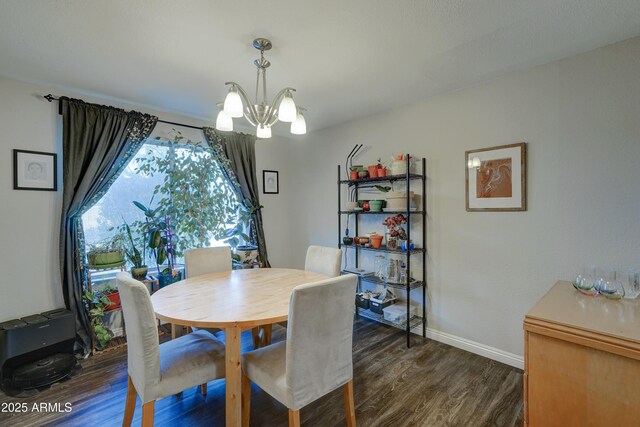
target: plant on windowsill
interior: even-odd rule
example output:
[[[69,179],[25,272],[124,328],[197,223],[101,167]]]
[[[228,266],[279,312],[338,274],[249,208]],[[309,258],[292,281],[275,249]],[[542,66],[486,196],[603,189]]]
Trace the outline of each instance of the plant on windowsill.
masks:
[[[105,292],[113,292],[115,289],[108,287],[103,290],[94,292],[86,291],[82,298],[87,302],[89,309],[89,315],[97,343],[97,348],[101,350],[105,349],[115,334],[104,324],[103,317],[115,303],[108,298],[111,293],[105,295]]]
[[[226,231],[224,242],[230,246],[232,250],[232,263],[234,269],[241,269],[252,263],[258,258],[259,254],[257,245],[251,243],[251,238],[245,233],[244,224],[250,224],[252,214],[264,206],[260,205],[256,207],[249,200],[245,200],[246,207],[242,205],[237,205],[236,212],[238,221],[234,227]]]
[[[131,272],[132,277],[137,280],[143,280],[147,277],[148,267],[145,262],[146,258],[146,243],[144,237],[142,240],[142,253],[137,249],[128,223],[125,220],[124,224],[129,240],[129,247],[126,251],[127,258],[132,265]]]
[[[90,268],[105,268],[116,267],[124,264],[123,240],[121,234],[118,233],[111,238],[89,245],[89,249],[87,251],[87,263]]]
[[[152,209],[137,201],[133,201],[134,205],[144,212],[145,218],[146,232],[148,239],[148,245],[156,261],[157,275],[160,288],[182,279],[182,273],[175,268],[175,252],[173,239],[175,236],[172,230],[170,218],[165,214],[161,220],[157,218],[158,213],[161,208]],[[161,269],[165,262],[168,263],[166,267]]]

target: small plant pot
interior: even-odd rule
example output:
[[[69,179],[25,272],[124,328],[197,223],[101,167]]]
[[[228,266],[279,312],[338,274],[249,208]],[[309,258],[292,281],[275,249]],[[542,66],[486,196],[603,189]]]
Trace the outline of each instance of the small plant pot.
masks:
[[[387,173],[387,169],[385,168],[378,168],[377,171],[377,176],[380,177],[386,177]]]
[[[132,268],[131,270],[131,274],[133,278],[140,281],[145,279],[147,275],[148,269],[147,265],[142,267]]]
[[[378,172],[377,174],[378,168],[377,170],[377,165],[371,165],[367,168],[369,175],[369,177],[374,178],[378,177]]]
[[[107,252],[92,253],[88,253],[87,258],[88,264],[92,266],[109,266],[120,263],[124,263],[124,254],[120,249],[115,251]]]
[[[353,244],[354,240],[352,237],[347,236],[342,238],[344,246],[345,245],[349,245]]]
[[[383,237],[382,235],[373,235],[370,237],[371,243],[371,247],[374,248],[380,248],[382,243]]]
[[[121,300],[119,292],[117,290],[105,295],[109,301],[113,303],[114,304],[106,306],[105,311],[111,311],[117,309],[121,307]]]
[[[170,273],[163,273],[157,276],[159,287],[160,288],[162,288],[166,286],[182,280],[182,271],[178,271],[177,274],[178,273],[175,277]]]
[[[370,206],[370,211],[373,212],[380,212],[382,208],[383,202],[384,201],[378,200],[372,200],[369,202]]]
[[[242,245],[235,248],[235,253],[239,258],[239,262],[244,263],[255,260],[259,254],[257,246],[253,245]]]
[[[352,170],[354,171],[350,171],[350,179],[353,180],[357,180],[359,176],[358,171],[356,170]]]

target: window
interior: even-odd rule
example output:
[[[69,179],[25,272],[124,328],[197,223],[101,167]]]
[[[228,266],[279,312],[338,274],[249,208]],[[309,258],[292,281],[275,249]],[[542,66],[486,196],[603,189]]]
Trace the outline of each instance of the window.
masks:
[[[224,245],[225,231],[237,225],[239,201],[208,148],[189,142],[183,144],[179,136],[173,141],[148,140],[141,148],[101,200],[82,216],[86,246],[110,240],[125,221],[130,225],[133,233],[141,239],[145,217],[144,212],[133,204],[134,200],[153,209],[160,207],[160,213],[166,213],[176,236],[176,261],[181,263],[183,251],[191,247]],[[147,252],[147,262],[150,267],[155,263]]]

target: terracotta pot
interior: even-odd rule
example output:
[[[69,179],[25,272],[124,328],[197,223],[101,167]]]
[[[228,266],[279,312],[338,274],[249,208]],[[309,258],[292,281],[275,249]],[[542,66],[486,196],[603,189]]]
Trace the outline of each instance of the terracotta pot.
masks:
[[[371,247],[374,248],[380,248],[382,243],[383,237],[382,235],[373,235],[370,237],[371,243]]]
[[[350,171],[350,179],[353,180],[357,180],[358,178],[358,171],[356,170],[354,171]]]
[[[367,169],[369,173],[369,177],[371,178],[375,178],[378,177],[378,173],[377,165],[369,165]]]
[[[386,177],[387,173],[387,169],[385,168],[379,168],[378,167],[377,172],[378,177]]]

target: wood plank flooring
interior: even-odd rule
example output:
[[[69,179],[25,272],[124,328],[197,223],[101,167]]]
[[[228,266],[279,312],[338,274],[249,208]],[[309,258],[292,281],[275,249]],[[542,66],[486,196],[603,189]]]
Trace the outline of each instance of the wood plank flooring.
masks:
[[[434,341],[415,336],[412,349],[405,347],[405,335],[396,329],[364,319],[357,319],[354,328],[354,380],[356,416],[358,426],[523,426],[523,371]],[[126,392],[126,347],[89,358],[82,362],[83,373],[28,398],[11,398],[0,392],[0,406],[10,402],[27,403],[30,410],[34,403],[60,403],[62,408],[67,401],[72,404],[72,412],[30,412],[23,414],[0,412],[0,426],[121,426]],[[156,402],[155,426],[224,426],[224,379],[209,383],[206,399],[194,388]],[[302,426],[345,426],[343,395],[340,388],[301,410]],[[252,389],[251,426],[288,426],[288,410],[254,385]],[[274,325],[274,341],[283,339],[286,330]],[[249,332],[242,335],[243,348],[249,349],[252,343]],[[140,425],[141,408],[138,400],[133,425]],[[323,351],[320,343],[317,351]]]

